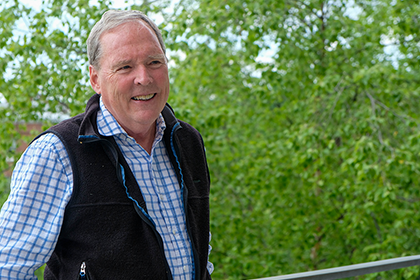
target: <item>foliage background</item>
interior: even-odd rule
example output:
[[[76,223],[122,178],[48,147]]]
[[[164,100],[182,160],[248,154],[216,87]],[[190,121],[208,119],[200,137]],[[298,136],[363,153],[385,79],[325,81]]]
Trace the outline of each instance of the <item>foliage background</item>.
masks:
[[[418,254],[420,231],[419,155],[420,5],[417,1],[389,0],[355,1],[287,0],[181,0],[176,2],[158,1],[136,1],[131,9],[139,9],[158,19],[169,51],[172,83],[170,101],[178,117],[191,123],[202,133],[205,141],[212,178],[211,209],[212,252],[211,259],[215,266],[214,279],[248,279],[285,274]],[[15,0],[5,0],[0,6],[0,91],[8,103],[0,108],[0,170],[5,171],[20,156],[14,154],[21,135],[16,125],[39,120],[47,127],[61,116],[71,116],[83,111],[85,102],[93,92],[88,84],[85,42],[90,29],[113,1],[45,0],[40,9],[31,8]],[[418,279],[420,272],[418,266],[386,273],[368,275],[362,279]],[[0,198],[3,202],[7,196],[9,179],[0,171]]]

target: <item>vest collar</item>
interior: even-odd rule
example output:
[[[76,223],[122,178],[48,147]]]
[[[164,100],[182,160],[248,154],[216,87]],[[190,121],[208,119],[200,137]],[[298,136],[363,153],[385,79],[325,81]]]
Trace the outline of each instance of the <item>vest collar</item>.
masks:
[[[89,100],[87,103],[86,109],[80,127],[78,135],[79,139],[92,138],[92,137],[99,138],[104,138],[98,133],[97,120],[97,113],[100,108],[99,100],[101,95],[95,93]],[[162,112],[161,113],[164,118],[166,125],[165,134],[170,134],[175,126],[179,123],[174,114],[173,110],[169,104],[166,104]]]

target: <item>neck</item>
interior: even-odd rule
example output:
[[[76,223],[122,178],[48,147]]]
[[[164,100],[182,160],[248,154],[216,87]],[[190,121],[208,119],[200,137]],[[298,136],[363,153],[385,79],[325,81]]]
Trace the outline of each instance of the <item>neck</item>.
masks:
[[[152,148],[155,137],[156,129],[156,125],[154,122],[149,128],[139,133],[136,133],[132,131],[127,131],[128,135],[129,135],[134,138],[137,143],[144,149],[145,149],[148,154],[151,155]]]

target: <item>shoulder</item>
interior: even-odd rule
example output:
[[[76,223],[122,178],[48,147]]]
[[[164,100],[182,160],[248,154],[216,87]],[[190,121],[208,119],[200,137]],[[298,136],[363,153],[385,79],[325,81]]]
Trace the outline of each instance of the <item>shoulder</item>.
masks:
[[[71,168],[68,153],[63,143],[57,136],[52,133],[45,133],[36,138],[26,149],[17,163],[14,170],[14,175],[24,172],[38,172],[35,170],[54,170],[55,172],[59,172],[69,176],[71,175]]]
[[[58,124],[51,127],[46,131],[64,133],[74,132],[78,132],[79,129],[82,121],[84,117],[85,113],[83,113],[63,121]]]
[[[42,134],[41,134],[32,141],[24,153],[24,155],[31,155],[29,154],[39,155],[40,150],[41,151],[47,151],[52,152],[56,151],[57,153],[61,150],[65,148],[62,142],[57,135],[56,135],[52,133],[44,133]]]
[[[52,148],[56,147],[56,146],[63,149],[66,145],[65,141],[69,138],[73,140],[76,139],[77,141],[77,137],[80,127],[80,125],[83,119],[83,114],[81,114],[63,121],[51,127],[45,131],[34,138],[29,147],[35,147],[44,146]]]
[[[191,137],[200,141],[201,142],[203,142],[202,136],[198,130],[194,127],[188,123],[180,120],[177,121],[179,122],[181,127],[180,132],[180,137]]]

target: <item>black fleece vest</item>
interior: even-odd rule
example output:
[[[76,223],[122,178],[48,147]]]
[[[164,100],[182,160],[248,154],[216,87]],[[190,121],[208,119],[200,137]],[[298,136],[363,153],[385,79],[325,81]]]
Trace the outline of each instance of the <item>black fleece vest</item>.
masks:
[[[97,133],[96,117],[99,107],[98,96],[94,95],[89,101],[85,113],[58,124],[46,132],[54,133],[61,139],[70,157],[74,176],[74,183],[72,197],[65,210],[64,220],[55,250],[47,264],[44,275],[45,279],[78,279],[83,262],[86,266],[86,272],[89,280],[120,279],[173,279],[164,254],[162,240],[151,221],[144,215],[147,209],[139,187],[131,171],[112,137],[102,137]],[[164,141],[184,194],[184,202],[187,221],[187,228],[193,247],[195,279],[211,279],[206,269],[208,254],[209,211],[209,176],[201,137],[197,131],[187,124],[176,120],[167,106],[163,112],[167,126],[164,136]]]

